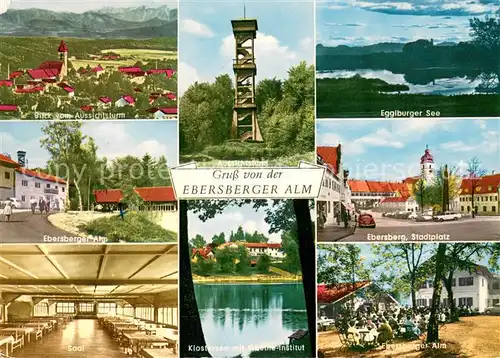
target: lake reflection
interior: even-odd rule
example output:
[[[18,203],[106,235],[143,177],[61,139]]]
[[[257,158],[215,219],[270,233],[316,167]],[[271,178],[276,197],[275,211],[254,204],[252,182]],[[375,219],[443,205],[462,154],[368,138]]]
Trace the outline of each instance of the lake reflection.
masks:
[[[219,357],[233,357],[241,354],[245,357],[256,348],[273,347],[288,343],[288,337],[298,329],[307,329],[307,318],[302,284],[200,284],[195,286],[195,292],[207,346],[226,347],[228,353],[218,353],[212,350],[211,355]]]
[[[408,81],[404,74],[396,74],[387,70],[381,70],[361,69],[356,71],[346,70],[338,70],[319,72],[315,75],[318,79],[325,78],[350,78],[357,74],[365,78],[371,79],[376,78],[380,79],[390,84],[404,84],[409,87],[409,91],[404,91],[401,93],[416,93],[423,94],[446,95],[471,94],[476,93],[475,88],[481,84],[481,79],[472,80],[466,77],[437,78],[425,84],[415,84],[416,81]]]

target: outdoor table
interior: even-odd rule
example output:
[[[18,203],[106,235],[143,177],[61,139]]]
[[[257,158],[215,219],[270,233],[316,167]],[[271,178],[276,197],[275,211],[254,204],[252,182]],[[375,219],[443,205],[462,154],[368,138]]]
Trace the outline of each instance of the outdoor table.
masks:
[[[25,324],[20,324],[21,327],[19,328],[23,328],[27,327],[30,328],[34,328],[35,332],[36,340],[43,337],[44,331],[46,328],[46,324],[38,323],[23,323]]]
[[[0,338],[0,352],[4,354],[8,357],[12,355],[13,349],[13,345],[15,340],[13,336],[10,335],[6,336],[1,335]],[[5,353],[4,353],[4,349],[1,347],[5,347]]]
[[[149,344],[158,343],[163,343],[170,344],[173,342],[169,339],[167,339],[160,336],[153,335],[149,335],[142,333],[123,333],[123,337],[128,340],[128,346],[133,353],[139,354],[142,347]]]

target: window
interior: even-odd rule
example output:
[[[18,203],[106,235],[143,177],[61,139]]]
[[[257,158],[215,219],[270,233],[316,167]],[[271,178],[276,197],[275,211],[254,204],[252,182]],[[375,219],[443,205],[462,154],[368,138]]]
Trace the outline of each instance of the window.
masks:
[[[158,323],[169,324],[167,325],[177,326],[177,307],[160,307],[158,311]]]
[[[485,206],[483,206],[483,212],[486,212],[487,211],[487,207]]]
[[[500,283],[499,281],[495,281],[494,283],[493,281],[492,288],[495,289],[500,289]]]
[[[38,182],[35,182],[35,188],[40,188],[41,186],[42,185]]]
[[[50,188],[50,184],[46,184],[46,188]]]
[[[461,211],[464,211],[464,206],[461,206]]]
[[[453,278],[452,281],[452,287],[455,287],[456,285],[456,278]]]
[[[496,212],[496,206],[492,206],[492,212]]]
[[[21,185],[27,187],[28,185],[28,181],[26,180],[22,180],[22,181]]]
[[[132,306],[128,305],[127,305],[123,307],[123,315],[126,316],[134,317],[134,308]]]
[[[462,297],[460,298],[459,299],[459,306],[472,306],[473,304],[473,298],[471,297]]]
[[[500,299],[493,299],[492,301],[492,305],[496,305],[496,304],[500,303]]]
[[[9,180],[10,178],[10,173],[9,172],[5,172],[5,179]]]
[[[49,314],[49,308],[47,303],[39,303],[34,306],[34,316],[39,317],[48,316]]]
[[[56,307],[56,313],[75,313],[75,304],[72,302],[57,302]]]
[[[65,187],[62,187],[62,192],[65,192]]]
[[[25,195],[21,196],[21,201],[24,202],[26,201],[26,197],[24,196]]]
[[[102,302],[98,304],[98,313],[101,314],[107,314],[116,315],[117,313],[117,307],[116,303],[115,303]]]
[[[427,299],[417,299],[416,302],[417,306],[425,306],[423,307],[427,306]]]
[[[473,278],[474,277],[462,277],[464,278],[459,278],[459,286],[470,286],[474,285]]]
[[[86,302],[87,303],[79,303],[79,312],[84,313],[93,313],[94,311],[94,305],[95,304]]]
[[[136,317],[141,319],[150,321],[154,321],[154,307],[137,307],[136,310]]]

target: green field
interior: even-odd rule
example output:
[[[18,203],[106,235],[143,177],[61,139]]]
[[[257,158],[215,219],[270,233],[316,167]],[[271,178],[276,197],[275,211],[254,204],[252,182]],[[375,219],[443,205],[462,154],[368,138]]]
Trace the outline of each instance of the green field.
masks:
[[[149,59],[173,59],[177,58],[177,51],[172,51],[149,49],[137,49],[122,48],[118,49],[110,49],[102,50],[101,53],[115,53],[125,57],[131,57]]]

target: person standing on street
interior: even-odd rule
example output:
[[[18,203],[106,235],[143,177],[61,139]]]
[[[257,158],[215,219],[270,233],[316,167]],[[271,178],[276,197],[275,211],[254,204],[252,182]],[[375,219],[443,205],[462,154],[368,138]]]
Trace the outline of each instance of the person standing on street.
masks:
[[[10,220],[12,213],[12,207],[13,205],[10,199],[7,199],[6,204],[5,202],[4,214],[6,217],[6,222],[10,222]]]
[[[40,198],[39,203],[39,209],[41,214],[43,214],[45,204],[43,198]]]
[[[36,199],[33,197],[32,197],[29,202],[30,204],[31,210],[33,215],[34,214],[35,214],[37,203]]]

